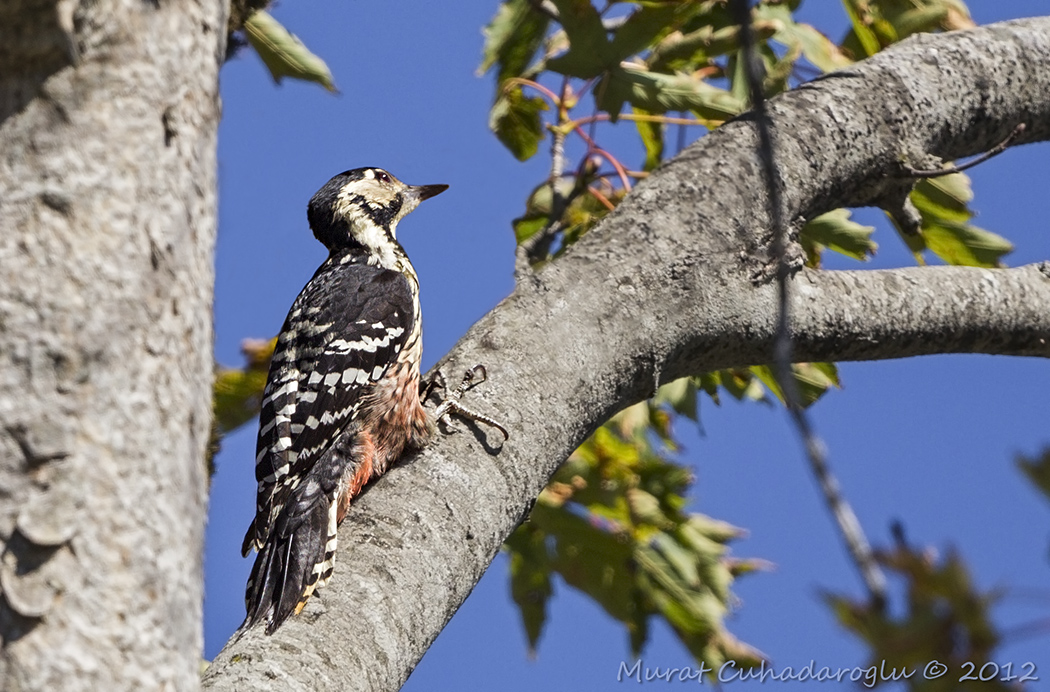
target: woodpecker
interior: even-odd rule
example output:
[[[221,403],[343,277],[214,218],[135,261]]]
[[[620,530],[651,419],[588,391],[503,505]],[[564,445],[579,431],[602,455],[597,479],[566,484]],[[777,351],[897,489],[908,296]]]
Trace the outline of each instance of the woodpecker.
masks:
[[[267,635],[276,630],[293,612],[298,613],[315,590],[326,584],[332,574],[338,527],[352,500],[370,480],[382,474],[408,449],[422,447],[435,430],[435,422],[453,412],[495,426],[506,436],[501,425],[458,404],[459,397],[483,367],[474,368],[431,418],[422,406],[420,386],[421,324],[418,277],[396,235],[397,224],[421,202],[447,190],[447,185],[408,186],[383,169],[368,167],[346,171],[330,179],[310,200],[307,211],[310,228],[330,253],[293,303],[278,337],[262,399],[256,461],[257,512],[245,536],[241,551],[245,558],[254,547],[258,552],[246,589],[247,616],[242,629],[265,621]]]

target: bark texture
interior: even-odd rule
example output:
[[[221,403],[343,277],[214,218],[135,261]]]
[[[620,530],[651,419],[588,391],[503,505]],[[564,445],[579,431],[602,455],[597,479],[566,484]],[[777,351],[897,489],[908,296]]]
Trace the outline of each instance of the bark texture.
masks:
[[[207,474],[202,460],[211,418],[213,254],[216,219],[216,133],[219,114],[218,73],[225,42],[225,11],[221,2],[101,0],[0,0],[0,553],[0,690],[98,690],[197,689],[202,641],[202,545]]]
[[[753,125],[744,116],[703,138],[639,185],[603,224],[539,274],[522,277],[515,292],[473,327],[441,364],[452,378],[474,362],[487,364],[490,380],[468,396],[468,403],[504,421],[512,436],[505,445],[488,429],[450,435],[382,477],[352,508],[343,526],[334,578],[302,613],[269,638],[256,629],[234,637],[204,675],[210,690],[388,690],[397,689],[467,595],[556,467],[612,412],[651,395],[658,384],[701,371],[770,361],[776,318],[775,288],[751,280],[762,269],[770,227]],[[958,159],[991,148],[1024,121],[1026,143],[1050,139],[1050,23],[1050,18],[1004,23],[966,32],[912,38],[862,63],[779,97],[770,104],[787,216],[799,222],[840,206],[890,205],[906,187],[901,162],[930,168],[931,158]],[[793,308],[797,359],[859,360],[954,352],[1007,353],[1050,357],[1050,263],[1014,269],[945,268],[842,272],[805,271],[794,277]]]

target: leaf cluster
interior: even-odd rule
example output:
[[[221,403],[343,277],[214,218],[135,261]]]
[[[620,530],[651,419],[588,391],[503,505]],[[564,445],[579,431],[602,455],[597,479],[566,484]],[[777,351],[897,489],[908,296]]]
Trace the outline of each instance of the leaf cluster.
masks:
[[[496,89],[489,127],[516,158],[524,161],[536,155],[545,139],[551,139],[551,175],[536,187],[526,201],[526,212],[514,221],[515,236],[535,269],[562,252],[617,205],[636,179],[642,178],[667,157],[669,127],[712,129],[750,108],[741,59],[740,28],[732,21],[726,0],[660,0],[609,2],[601,9],[587,0],[507,0],[486,29],[481,72],[495,71]],[[959,0],[842,0],[852,25],[839,43],[793,16],[799,2],[764,0],[753,7],[752,20],[767,98],[821,73],[842,68],[914,33],[973,26],[965,5]],[[1001,236],[971,224],[969,179],[963,173],[920,182],[910,196],[922,219],[920,234],[897,230],[920,264],[928,252],[949,264],[996,267],[1013,246]],[[825,249],[864,261],[878,250],[870,228],[851,222],[848,210],[836,210],[808,222],[800,235],[809,266],[818,267]],[[598,140],[595,123],[622,119],[632,120],[646,157],[634,171]],[[577,136],[586,146],[572,173],[565,170],[564,138]]]
[[[997,677],[987,681],[959,682],[966,662],[994,661],[993,651],[1000,641],[1000,636],[991,620],[990,611],[998,597],[995,593],[982,593],[977,591],[961,558],[951,551],[941,560],[932,549],[920,550],[900,542],[893,550],[877,552],[876,558],[882,566],[899,579],[905,592],[904,611],[898,615],[867,601],[858,601],[842,595],[826,593],[824,598],[844,627],[862,639],[870,648],[872,665],[921,671],[927,662],[938,661],[948,666],[948,670],[961,673],[928,680],[919,673],[908,680],[908,689],[925,692],[937,692],[961,689],[1000,690],[1017,690]]]
[[[627,408],[596,431],[556,473],[539,498],[528,519],[504,544],[511,559],[511,587],[531,648],[535,648],[547,618],[546,607],[554,588],[554,575],[593,599],[625,626],[635,655],[645,646],[651,617],[662,618],[696,659],[715,669],[729,659],[742,668],[758,664],[764,656],[729,633],[723,621],[736,603],[730,587],[737,577],[766,567],[762,560],[732,558],[728,544],[744,535],[743,530],[704,515],[686,511],[688,492],[695,480],[692,471],[667,457],[678,449],[671,426],[675,413],[699,422],[698,394],[703,392],[717,404],[724,393],[738,400],[768,401],[782,395],[768,367],[720,371],[676,380],[661,387],[654,398]],[[834,367],[826,364],[799,364],[794,372],[809,404],[838,381]]]
[[[657,430],[668,420],[660,408],[643,403],[625,411],[597,431],[559,470],[539,498],[528,520],[508,540],[505,547],[511,558],[511,593],[520,610],[531,648],[536,646],[546,619],[546,606],[553,589],[553,574],[595,600],[610,616],[625,624],[633,651],[638,655],[647,639],[650,617],[661,616],[695,657],[716,666],[729,659],[743,666],[757,665],[762,654],[733,638],[722,622],[733,604],[730,588],[736,577],[763,568],[763,562],[730,557],[729,543],[744,534],[740,529],[701,514],[685,512],[686,493],[694,478],[687,470],[660,457],[649,440],[638,439],[654,421]],[[641,426],[638,416],[649,419]]]

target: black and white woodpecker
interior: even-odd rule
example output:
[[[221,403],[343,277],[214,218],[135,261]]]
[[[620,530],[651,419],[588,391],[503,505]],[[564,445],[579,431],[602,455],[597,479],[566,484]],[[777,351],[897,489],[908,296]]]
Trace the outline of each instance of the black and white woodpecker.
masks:
[[[265,621],[268,635],[293,613],[298,613],[315,590],[325,584],[332,574],[338,527],[351,502],[367,482],[385,472],[407,449],[421,447],[435,430],[434,421],[454,412],[504,429],[492,420],[467,410],[457,403],[474,369],[431,418],[420,403],[421,322],[418,277],[396,237],[396,225],[421,202],[447,190],[447,185],[408,186],[383,169],[371,167],[346,171],[330,179],[308,202],[308,220],[313,233],[330,254],[295,300],[278,337],[262,401],[256,459],[257,513],[243,541],[242,553],[259,550],[246,590],[246,628]]]

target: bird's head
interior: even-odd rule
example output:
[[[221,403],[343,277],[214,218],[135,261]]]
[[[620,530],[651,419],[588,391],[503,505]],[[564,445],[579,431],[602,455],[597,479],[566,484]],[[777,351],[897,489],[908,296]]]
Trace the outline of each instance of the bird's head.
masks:
[[[396,245],[396,226],[400,220],[418,206],[420,202],[436,195],[447,189],[448,185],[407,185],[385,170],[373,166],[346,171],[333,177],[313,196],[308,205],[308,219],[315,236],[331,251],[354,246],[362,246],[371,253],[386,254],[389,248]]]

